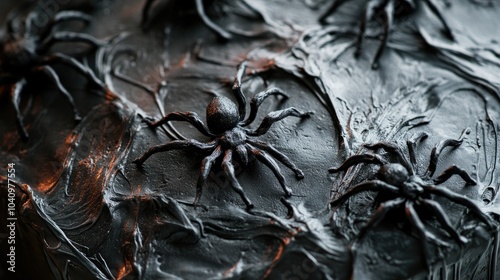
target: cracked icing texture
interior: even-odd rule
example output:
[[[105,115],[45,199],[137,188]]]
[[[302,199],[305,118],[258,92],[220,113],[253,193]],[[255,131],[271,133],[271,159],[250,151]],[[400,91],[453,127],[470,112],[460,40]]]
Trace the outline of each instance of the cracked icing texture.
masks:
[[[484,7],[467,0],[458,1],[448,8],[439,5],[455,37],[454,43],[442,37],[440,24],[419,13],[397,18],[377,71],[370,68],[373,55],[380,44],[375,29],[368,29],[360,57],[356,60],[353,55],[359,15],[363,12],[359,1],[347,1],[331,18],[331,24],[323,26],[318,25],[319,11],[309,8],[304,0],[250,1],[254,10],[220,1],[210,6],[229,7],[221,20],[210,10],[210,18],[235,36],[222,45],[189,8],[173,19],[156,15],[147,34],[138,29],[143,1],[105,1],[84,7],[95,19],[84,32],[103,39],[125,32],[96,54],[96,71],[118,98],[110,102],[85,91],[85,82],[62,66],[55,69],[64,81],[73,81],[75,103],[84,118],[77,126],[65,100],[52,88],[26,88],[38,94],[24,97],[25,124],[30,134],[29,142],[20,142],[6,94],[1,94],[0,127],[0,163],[16,162],[18,176],[17,198],[19,211],[19,267],[30,265],[26,271],[62,278],[121,278],[127,276],[146,279],[167,278],[230,278],[347,279],[352,272],[358,279],[424,279],[430,275],[452,279],[487,279],[495,276],[498,239],[461,206],[436,197],[459,233],[471,241],[461,247],[456,244],[441,250],[429,241],[428,248],[439,259],[428,273],[425,266],[418,235],[396,213],[372,229],[357,244],[356,254],[351,256],[350,246],[375,209],[374,192],[355,196],[342,207],[329,208],[329,202],[356,184],[368,180],[375,170],[369,165],[360,165],[340,175],[328,176],[328,168],[339,165],[348,157],[362,151],[364,143],[391,142],[402,146],[414,133],[425,132],[430,136],[416,148],[416,166],[422,170],[429,164],[428,156],[435,144],[468,128],[472,130],[459,148],[447,150],[440,157],[436,175],[454,163],[470,173],[477,184],[467,187],[460,178],[452,178],[441,186],[475,200],[483,210],[497,217],[498,163],[499,78],[498,35],[494,28],[499,6]],[[207,139],[190,126],[178,123],[151,131],[142,121],[142,117],[160,117],[171,111],[195,111],[201,116],[214,94],[231,98],[230,86],[237,64],[248,60],[248,69],[243,92],[254,93],[274,86],[290,94],[289,99],[270,98],[262,107],[256,121],[262,120],[264,113],[293,106],[316,114],[307,121],[283,120],[260,138],[290,157],[305,173],[303,181],[288,180],[295,196],[281,203],[282,192],[271,171],[252,160],[246,170],[237,170],[237,178],[256,207],[253,212],[245,212],[243,203],[218,170],[213,171],[197,210],[191,206],[201,156],[178,151],[156,155],[142,171],[131,162],[148,147],[181,138]],[[445,238],[437,221],[428,218],[427,229],[434,229]],[[2,198],[6,193],[5,177],[0,177]],[[82,1],[72,1],[70,9],[79,9]],[[293,171],[282,168],[286,177],[293,177]]]

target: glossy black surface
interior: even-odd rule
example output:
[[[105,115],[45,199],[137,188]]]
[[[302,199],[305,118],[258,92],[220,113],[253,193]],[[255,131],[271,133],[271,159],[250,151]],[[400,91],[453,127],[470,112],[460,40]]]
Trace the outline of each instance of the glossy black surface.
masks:
[[[74,279],[103,278],[264,279],[367,279],[496,279],[497,271],[498,234],[464,206],[432,194],[427,198],[441,206],[458,236],[468,240],[460,245],[431,213],[419,210],[424,229],[451,246],[441,246],[419,236],[406,220],[403,211],[394,211],[359,238],[359,233],[376,211],[377,204],[393,197],[373,192],[359,193],[335,208],[330,204],[358,184],[374,179],[380,166],[360,163],[338,174],[329,174],[328,169],[366,151],[365,144],[384,142],[399,146],[420,171],[432,165],[437,175],[456,164],[477,184],[469,184],[456,175],[438,186],[475,202],[481,211],[496,221],[498,213],[498,120],[500,116],[499,65],[498,5],[484,6],[468,0],[454,1],[451,6],[435,1],[454,36],[454,42],[442,35],[443,24],[425,8],[396,17],[377,70],[372,70],[373,55],[378,50],[383,26],[368,24],[359,58],[353,56],[366,1],[344,1],[323,26],[318,20],[331,2],[306,0],[247,1],[251,8],[236,1],[215,1],[205,6],[210,19],[235,37],[223,43],[207,27],[191,4],[171,18],[159,0],[146,33],[140,26],[144,1],[74,1],[64,2],[35,2],[33,8],[49,18],[62,10],[82,10],[93,17],[89,25],[78,30],[108,43],[89,53],[56,45],[54,52],[64,51],[92,69],[108,89],[106,98],[92,93],[84,78],[62,65],[53,67],[74,98],[82,119],[78,124],[66,99],[41,77],[22,91],[20,107],[30,140],[23,143],[15,125],[15,114],[5,90],[0,95],[0,165],[15,162],[18,228],[18,279],[40,275]],[[142,169],[132,162],[150,147],[176,140],[195,139],[205,143],[211,139],[184,122],[170,122],[152,131],[144,121],[145,116],[160,119],[170,112],[192,111],[202,116],[214,96],[224,96],[239,104],[231,88],[236,68],[245,60],[248,66],[240,89],[249,101],[255,93],[278,87],[290,97],[270,97],[264,102],[250,127],[261,122],[267,113],[289,107],[316,113],[304,122],[290,117],[274,124],[259,140],[273,145],[301,168],[305,179],[287,181],[294,194],[286,201],[274,173],[264,165],[251,160],[243,170],[235,166],[235,176],[256,208],[248,213],[240,196],[232,190],[223,170],[213,169],[196,210],[192,205],[202,155],[173,150],[150,158]],[[420,133],[427,133],[427,140],[407,146],[407,140]],[[391,163],[400,163],[396,156],[381,151],[373,152]],[[7,194],[6,173],[0,171],[1,197]],[[459,147],[451,147],[458,134],[470,127]],[[0,14],[11,10],[17,3],[2,2]],[[283,176],[292,178],[295,172],[282,167]],[[7,250],[0,234],[0,251]],[[386,176],[402,174],[381,170]],[[1,211],[0,220],[5,221],[7,212]],[[423,246],[433,259],[426,259]],[[393,184],[399,179],[384,177]],[[70,23],[61,27],[75,29]]]

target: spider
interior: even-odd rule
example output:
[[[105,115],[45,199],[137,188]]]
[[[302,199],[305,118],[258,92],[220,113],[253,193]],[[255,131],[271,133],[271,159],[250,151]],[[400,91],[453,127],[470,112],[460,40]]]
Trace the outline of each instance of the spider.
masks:
[[[367,23],[373,20],[381,20],[379,21],[383,26],[383,32],[380,45],[376,52],[375,56],[372,63],[372,68],[376,70],[379,66],[379,60],[384,50],[388,40],[389,33],[392,27],[394,16],[400,13],[406,14],[417,9],[417,5],[418,1],[412,0],[368,0],[363,13],[364,14],[359,27],[359,33],[356,42],[355,58],[360,56],[361,50],[366,30]],[[442,24],[444,29],[443,32],[450,40],[454,40],[453,33],[439,10],[434,0],[423,0],[423,1],[437,17]],[[319,18],[320,23],[325,24],[327,23],[327,18],[338,9],[341,4],[347,0],[333,0],[332,2],[325,12]]]
[[[238,68],[232,89],[233,94],[237,101],[237,105],[227,97],[215,97],[208,105],[206,109],[207,126],[203,122],[195,112],[171,112],[159,121],[146,120],[150,128],[155,128],[170,121],[188,121],[203,134],[211,138],[210,142],[204,143],[194,140],[176,140],[150,148],[145,154],[133,161],[141,166],[149,157],[156,153],[171,150],[180,150],[199,151],[211,154],[203,159],[198,179],[194,204],[196,206],[201,196],[203,187],[216,160],[223,158],[221,167],[228,178],[233,189],[238,193],[248,209],[253,208],[253,204],[246,196],[236,177],[233,162],[234,154],[238,156],[240,161],[244,166],[248,164],[250,154],[266,165],[273,172],[287,196],[291,196],[292,191],[286,184],[285,180],[275,159],[279,161],[294,172],[298,180],[304,179],[304,173],[285,155],[269,144],[250,138],[265,134],[274,123],[290,116],[302,118],[310,116],[314,112],[302,112],[292,107],[285,109],[271,112],[265,117],[259,127],[253,130],[246,127],[255,120],[259,108],[266,98],[274,95],[288,98],[287,94],[275,87],[256,94],[250,102],[250,112],[246,119],[246,99],[241,88],[241,81],[246,69],[245,61]]]
[[[454,165],[445,170],[442,174],[433,179],[439,156],[443,149],[450,146],[458,147],[462,143],[464,134],[470,131],[466,130],[458,140],[450,139],[441,142],[433,148],[426,174],[422,176],[416,174],[417,170],[415,154],[416,143],[421,141],[427,137],[427,133],[420,133],[411,138],[407,143],[410,160],[405,157],[397,145],[385,142],[381,142],[370,145],[365,145],[366,148],[375,152],[380,149],[385,150],[388,154],[397,158],[397,162],[389,162],[377,154],[366,153],[350,157],[338,167],[328,170],[332,173],[344,171],[352,166],[363,163],[381,165],[376,175],[377,179],[367,181],[356,185],[331,203],[332,206],[338,206],[357,193],[369,191],[378,191],[379,195],[384,195],[389,198],[382,201],[369,221],[360,231],[358,239],[362,238],[370,228],[374,227],[383,220],[389,211],[398,208],[404,208],[405,216],[412,226],[416,229],[422,243],[422,249],[426,260],[430,260],[430,254],[426,248],[426,240],[430,239],[437,244],[444,245],[448,244],[439,240],[436,235],[426,229],[417,210],[430,211],[448,234],[460,244],[464,244],[468,240],[455,230],[450,220],[440,204],[432,200],[432,195],[443,197],[455,203],[465,206],[480,220],[491,228],[495,228],[491,218],[487,215],[472,201],[466,197],[439,186],[454,175],[458,175],[469,185],[477,184],[466,171]]]
[[[13,18],[7,19],[3,40],[0,40],[0,86],[10,92],[10,100],[16,113],[18,131],[23,140],[27,140],[29,135],[23,123],[23,119],[20,108],[20,96],[32,75],[38,72],[44,72],[69,102],[73,110],[75,120],[79,121],[81,117],[69,92],[62,84],[58,75],[52,67],[56,64],[64,64],[73,68],[84,76],[93,84],[102,90],[104,86],[90,70],[75,59],[61,53],[49,53],[49,49],[57,42],[83,42],[95,47],[103,44],[90,35],[74,32],[54,31],[55,27],[62,22],[71,21],[80,21],[84,23],[90,23],[90,17],[83,13],[75,11],[63,11],[55,15],[47,26],[40,32],[35,32],[35,25],[34,20],[36,14],[32,13],[24,20]]]
[[[208,28],[213,32],[214,32],[218,39],[222,41],[226,41],[232,39],[232,35],[228,32],[219,26],[210,19],[205,12],[205,7],[203,2],[207,0],[194,0],[196,5],[197,12],[201,19]],[[157,0],[147,0],[145,5],[142,11],[142,19],[141,26],[145,27],[148,21],[149,16],[148,16],[150,8]]]

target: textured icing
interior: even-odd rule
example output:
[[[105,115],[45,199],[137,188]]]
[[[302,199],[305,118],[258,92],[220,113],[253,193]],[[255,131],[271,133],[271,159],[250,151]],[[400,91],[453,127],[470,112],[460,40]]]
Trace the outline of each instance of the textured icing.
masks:
[[[478,184],[466,185],[457,175],[441,186],[474,200],[495,219],[500,214],[496,197],[498,186],[499,52],[497,22],[498,6],[486,7],[467,0],[455,1],[450,7],[438,5],[454,34],[455,42],[442,36],[440,23],[425,9],[397,17],[378,70],[370,69],[374,54],[380,43],[373,28],[368,29],[360,57],[354,59],[354,42],[363,5],[358,1],[347,1],[330,17],[331,23],[322,27],[317,20],[328,3],[301,0],[247,1],[252,8],[229,1],[215,1],[206,7],[227,7],[222,20],[213,12],[210,17],[234,36],[223,44],[202,23],[190,5],[178,7],[178,16],[162,17],[160,0],[147,33],[139,29],[142,1],[100,1],[90,6],[74,0],[66,8],[83,9],[95,18],[85,32],[110,42],[107,46],[84,58],[116,97],[104,98],[86,87],[86,82],[63,66],[55,68],[63,81],[71,81],[71,92],[84,119],[76,125],[66,100],[52,87],[29,86],[23,102],[30,140],[23,143],[18,134],[6,93],[1,95],[0,124],[0,164],[17,163],[18,241],[18,267],[30,267],[30,272],[62,278],[110,278],[177,279],[223,278],[236,279],[348,279],[351,274],[357,279],[494,279],[497,272],[498,237],[462,207],[443,199],[437,199],[460,234],[470,241],[458,246],[431,217],[426,227],[452,246],[441,248],[429,241],[426,248],[435,255],[430,272],[425,266],[418,234],[395,212],[357,241],[358,233],[375,211],[376,192],[357,195],[340,207],[330,207],[330,202],[358,183],[371,179],[377,167],[365,164],[331,176],[327,169],[338,166],[348,157],[365,151],[363,145],[387,140],[406,149],[406,140],[416,133],[425,132],[430,136],[416,147],[416,166],[424,173],[433,147],[443,139],[458,138],[464,129],[471,128],[460,146],[442,151],[436,175],[454,163],[465,169]],[[304,122],[291,117],[275,124],[266,135],[259,137],[290,157],[305,174],[304,180],[296,181],[292,171],[280,166],[294,195],[286,201],[274,173],[253,159],[244,170],[236,168],[237,178],[255,207],[250,213],[217,167],[212,171],[197,209],[192,206],[201,156],[179,151],[157,154],[139,168],[131,162],[152,146],[181,138],[209,139],[188,125],[176,122],[153,131],[143,121],[145,117],[159,118],[172,111],[194,111],[203,116],[207,105],[215,95],[232,98],[231,85],[239,64],[245,59],[249,65],[243,87],[248,99],[265,88],[278,87],[290,96],[287,100],[271,97],[264,103],[255,123],[264,118],[264,113],[292,106],[316,113]],[[6,176],[0,172],[2,198],[6,193]],[[349,250],[356,239],[356,255]]]

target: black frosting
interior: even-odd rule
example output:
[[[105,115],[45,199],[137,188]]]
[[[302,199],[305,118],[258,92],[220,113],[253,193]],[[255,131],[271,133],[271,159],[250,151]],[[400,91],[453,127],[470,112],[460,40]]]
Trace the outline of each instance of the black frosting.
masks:
[[[426,229],[444,243],[439,244],[427,239],[425,243],[404,216],[404,208],[392,211],[360,239],[359,231],[368,223],[380,202],[389,200],[382,192],[361,192],[338,206],[329,204],[357,184],[376,178],[378,165],[362,164],[332,175],[327,171],[354,155],[370,152],[365,145],[383,141],[395,144],[408,156],[407,141],[414,135],[424,131],[429,137],[415,145],[416,165],[422,175],[427,170],[433,148],[445,139],[458,139],[464,130],[470,129],[459,146],[443,148],[436,166],[436,176],[452,165],[460,166],[476,183],[470,185],[457,175],[439,186],[474,201],[492,222],[497,219],[499,107],[500,103],[498,9],[498,2],[460,0],[447,4],[433,0],[454,36],[443,35],[443,24],[423,1],[401,13],[398,9],[377,69],[371,69],[374,56],[381,43],[378,16],[369,24],[358,58],[354,56],[359,23],[368,1],[344,1],[321,25],[317,19],[332,5],[329,1],[289,0],[205,1],[204,8],[210,19],[232,36],[224,42],[201,21],[194,1],[156,1],[150,10],[148,24],[140,26],[143,1],[34,1],[19,17],[32,13],[50,17],[65,9],[87,12],[93,19],[87,28],[72,22],[65,25],[107,42],[95,50],[84,45],[56,45],[52,51],[69,54],[94,71],[107,87],[98,90],[73,70],[62,65],[53,66],[74,99],[83,118],[78,124],[66,99],[43,77],[34,76],[23,92],[21,106],[30,140],[24,141],[19,135],[7,85],[2,85],[0,100],[0,193],[0,221],[7,221],[7,163],[16,163],[16,178],[10,187],[16,190],[16,274],[6,271],[7,230],[0,226],[1,278],[30,279],[43,275],[45,279],[135,278],[142,279],[385,279],[497,279],[498,229],[489,227],[466,207],[439,196],[429,196],[443,208],[457,232],[468,240],[460,245],[442,229],[442,224],[424,209],[418,210]],[[258,92],[275,87],[290,95],[288,99],[272,96],[263,103],[252,129],[271,111],[292,107],[315,114],[306,119],[286,118],[274,124],[267,134],[257,137],[288,156],[306,175],[298,181],[293,171],[280,164],[281,171],[294,194],[287,199],[274,173],[252,156],[247,166],[235,163],[237,179],[255,207],[248,211],[239,195],[233,191],[219,164],[215,164],[196,209],[193,205],[199,168],[205,154],[176,151],[155,154],[140,167],[131,162],[155,145],[185,138],[206,142],[210,139],[185,122],[173,122],[153,130],[146,124],[149,118],[159,119],[172,111],[194,111],[204,120],[206,108],[214,96],[224,96],[236,101],[231,89],[238,65],[245,61],[248,65],[242,88],[248,101]],[[16,1],[4,1],[0,4],[2,19],[16,7]],[[379,151],[380,157],[394,162],[393,156]],[[426,258],[422,252],[422,243],[433,256]]]

